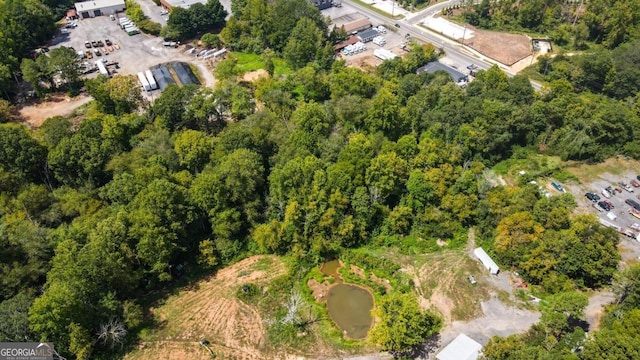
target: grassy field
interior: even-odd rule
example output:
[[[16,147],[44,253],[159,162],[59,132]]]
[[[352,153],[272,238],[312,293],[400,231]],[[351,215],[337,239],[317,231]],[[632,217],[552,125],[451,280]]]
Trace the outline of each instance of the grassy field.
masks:
[[[277,357],[267,346],[267,337],[263,318],[257,308],[237,299],[236,294],[242,285],[248,283],[262,285],[269,284],[286,272],[286,265],[276,256],[255,256],[243,260],[218,272],[214,277],[199,282],[172,295],[150,310],[156,322],[155,327],[141,331],[138,348],[124,358],[130,360],[155,359],[178,360],[186,359],[195,360],[212,358],[212,352],[218,358],[249,359],[267,359]],[[198,344],[201,339],[209,340],[211,352]]]
[[[417,256],[414,261],[414,265],[408,265],[407,268],[414,277],[417,292],[424,298],[427,304],[432,306],[441,312],[446,322],[470,319],[482,315],[480,302],[489,298],[491,290],[489,285],[484,278],[485,270],[478,261],[472,259],[466,254],[466,250],[451,250]],[[478,283],[473,286],[468,279],[468,275],[473,275]]]
[[[237,68],[241,73],[245,73],[258,70],[260,69],[264,69],[264,64],[262,60],[260,55],[246,53],[234,52],[233,55],[238,61]],[[285,60],[280,59],[276,58],[274,61],[275,68],[274,71],[274,76],[277,77],[284,75],[290,74],[293,72],[292,70]]]

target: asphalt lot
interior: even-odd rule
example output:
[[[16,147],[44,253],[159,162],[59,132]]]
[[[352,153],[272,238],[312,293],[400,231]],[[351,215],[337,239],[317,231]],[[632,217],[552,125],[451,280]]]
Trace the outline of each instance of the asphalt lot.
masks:
[[[633,199],[640,203],[640,201],[637,197],[640,193],[640,188],[631,187],[635,192],[628,192],[621,187],[617,182],[623,182],[630,185],[631,180],[635,179],[637,174],[634,172],[627,171],[618,175],[607,173],[601,174],[592,181],[584,184],[563,184],[564,188],[573,194],[578,204],[578,212],[595,214],[602,221],[624,229],[630,230],[637,235],[640,232],[632,229],[632,224],[640,224],[640,220],[630,214],[630,206],[625,203],[625,199]],[[640,256],[640,242],[634,238],[621,235],[620,250],[623,262],[627,263],[632,262],[637,262]],[[610,211],[616,216],[614,221],[606,216],[608,212],[600,208],[584,196],[586,192],[592,192],[598,194],[601,200],[609,200],[615,207]],[[617,192],[608,199],[603,196],[602,189],[610,186],[618,188],[622,191]],[[552,188],[547,190],[552,194],[559,193]]]
[[[77,51],[86,50],[85,41],[93,41],[109,39],[115,44],[119,45],[120,49],[99,57],[95,56],[91,59],[83,59],[90,63],[95,63],[98,59],[103,58],[109,61],[117,61],[120,67],[116,73],[123,74],[135,74],[146,70],[155,65],[171,61],[184,61],[192,63],[200,69],[200,75],[208,86],[212,86],[214,81],[211,73],[201,61],[195,61],[194,57],[184,53],[184,48],[163,47],[163,38],[142,34],[129,36],[120,28],[117,20],[112,22],[108,16],[94,18],[77,21],[78,26],[70,31],[68,36],[61,36],[54,40],[52,47],[63,46],[72,47]],[[98,75],[94,73],[87,76],[94,77]]]
[[[159,23],[164,26],[168,18],[168,15],[161,15],[161,12],[165,9],[161,6],[157,6],[153,1],[149,0],[135,0],[141,7],[145,15],[151,20],[155,22]]]

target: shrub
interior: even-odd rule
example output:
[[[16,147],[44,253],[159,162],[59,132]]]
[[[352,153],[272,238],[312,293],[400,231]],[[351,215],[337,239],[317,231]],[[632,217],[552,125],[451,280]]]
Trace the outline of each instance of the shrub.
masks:
[[[137,24],[139,28],[142,32],[156,36],[160,34],[162,26],[159,23],[146,19],[141,21],[137,22]]]

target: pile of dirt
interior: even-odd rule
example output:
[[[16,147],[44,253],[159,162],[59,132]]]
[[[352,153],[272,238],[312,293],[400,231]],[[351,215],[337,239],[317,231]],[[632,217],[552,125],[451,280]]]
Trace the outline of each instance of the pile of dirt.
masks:
[[[270,256],[253,256],[222,270],[213,278],[201,282],[191,290],[186,289],[170,297],[159,307],[151,310],[155,320],[160,324],[136,350],[127,355],[124,359],[153,359],[180,360],[184,359],[197,360],[212,359],[209,351],[199,345],[201,338],[210,341],[210,347],[217,357],[239,359],[264,359],[273,358],[273,354],[266,354],[264,348],[266,337],[263,320],[255,307],[246,304],[235,297],[238,287],[245,283],[264,284],[285,273],[285,266],[279,258]]]

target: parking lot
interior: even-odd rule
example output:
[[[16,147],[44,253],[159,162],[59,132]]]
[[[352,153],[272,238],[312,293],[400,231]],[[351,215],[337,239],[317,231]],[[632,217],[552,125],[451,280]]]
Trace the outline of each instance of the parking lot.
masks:
[[[595,214],[604,226],[612,227],[620,232],[628,232],[627,236],[621,235],[620,251],[624,263],[634,263],[638,261],[640,256],[640,242],[635,238],[640,232],[637,224],[640,224],[640,219],[631,214],[631,207],[624,201],[628,199],[632,199],[639,203],[640,187],[631,187],[631,182],[635,179],[640,183],[636,178],[640,170],[627,169],[617,174],[607,172],[596,175],[590,181],[580,184],[561,184],[567,191],[573,194],[578,204],[578,212]],[[614,207],[608,212],[597,204],[598,202],[608,200]],[[612,186],[614,191],[608,199],[604,196],[602,190]],[[588,191],[597,194],[599,198],[595,201],[589,200],[585,195]],[[552,195],[559,192],[549,186],[547,189]],[[624,189],[618,182],[624,182],[632,192]]]
[[[77,21],[78,27],[69,30],[69,34],[54,39],[52,47],[63,46],[72,47],[77,51],[89,50],[85,47],[85,41],[104,41],[108,39],[121,49],[99,56],[95,56],[91,59],[82,60],[91,65],[101,58],[111,62],[118,62],[119,68],[114,71],[120,74],[136,74],[144,71],[155,65],[171,61],[185,61],[193,64],[198,68],[201,79],[208,86],[213,86],[214,80],[211,72],[202,61],[198,61],[195,57],[186,53],[184,46],[176,48],[163,46],[163,38],[140,34],[129,36],[119,27],[117,19],[113,21],[107,16],[93,18]],[[98,76],[94,73],[87,77]]]
[[[405,53],[401,46],[408,40],[393,25],[393,23],[386,23],[382,24],[372,21],[373,28],[382,25],[387,29],[386,34],[379,34],[385,39],[386,43],[382,46],[376,45],[372,42],[365,43],[367,50],[351,55],[345,55],[339,54],[338,56],[346,61],[347,65],[363,68],[379,66],[383,61],[377,58],[373,54],[374,50],[382,48],[389,50],[396,55],[401,56]],[[354,8],[345,3],[340,7],[334,7],[327,9],[321,11],[323,15],[328,17],[332,20],[342,18],[348,18],[351,14],[355,18],[363,16]],[[330,24],[329,29],[333,28],[334,24]],[[335,24],[336,26],[342,24]]]

